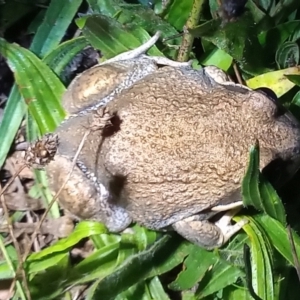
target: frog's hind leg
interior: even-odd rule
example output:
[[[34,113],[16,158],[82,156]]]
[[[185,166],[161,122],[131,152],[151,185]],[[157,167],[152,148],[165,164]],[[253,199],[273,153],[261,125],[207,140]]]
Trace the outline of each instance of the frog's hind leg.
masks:
[[[177,222],[172,225],[175,231],[191,242],[196,244],[207,249],[211,249],[219,247],[226,243],[230,238],[244,226],[247,222],[246,220],[242,220],[238,222],[233,225],[230,224],[232,218],[237,211],[232,209],[222,216],[216,223],[212,223],[207,220],[201,220],[200,216],[196,215]]]

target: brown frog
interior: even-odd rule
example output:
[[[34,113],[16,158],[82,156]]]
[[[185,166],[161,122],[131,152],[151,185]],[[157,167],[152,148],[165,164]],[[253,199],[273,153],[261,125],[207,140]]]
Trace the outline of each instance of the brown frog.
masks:
[[[112,116],[111,124],[102,141],[100,131],[94,131],[88,136],[71,176],[59,198],[61,205],[79,219],[91,219],[103,222],[112,233],[122,231],[134,221],[153,230],[173,229],[190,241],[209,249],[221,246],[247,222],[243,220],[234,225],[230,224],[232,215],[241,205],[241,182],[247,168],[249,148],[258,140],[260,144],[260,167],[263,168],[276,158],[288,159],[299,153],[299,126],[286,115],[276,116],[277,106],[265,94],[228,81],[226,75],[219,69],[210,66],[197,71],[185,63],[178,63],[159,57],[148,57],[141,54],[158,39],[158,33],[147,43],[139,48],[116,57],[85,71],[72,82],[64,96],[63,103],[70,115],[57,130],[60,140],[57,157],[47,168],[53,190],[58,190],[69,172],[78,146],[92,119],[93,111],[105,106]],[[211,217],[221,211],[228,211],[216,223],[210,222]]]

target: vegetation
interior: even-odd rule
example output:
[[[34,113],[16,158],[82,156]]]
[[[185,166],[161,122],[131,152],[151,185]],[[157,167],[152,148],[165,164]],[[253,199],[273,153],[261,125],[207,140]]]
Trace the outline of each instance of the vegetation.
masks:
[[[167,41],[161,41],[149,50],[148,55],[164,55],[173,59],[185,60],[192,59],[195,69],[207,65],[215,65],[226,71],[235,79],[240,77],[250,88],[267,87],[273,90],[284,107],[289,108],[296,117],[300,118],[299,66],[300,11],[298,0],[248,0],[246,8],[233,18],[227,11],[228,0],[223,0],[221,7],[217,0],[171,0],[166,5],[160,0],[152,1],[90,0],[14,1],[0,1],[0,24],[3,38],[0,38],[0,51],[14,74],[15,83],[8,97],[0,127],[0,166],[4,163],[22,121],[25,116],[27,140],[33,140],[46,133],[54,131],[66,115],[59,101],[69,81],[64,74],[74,56],[90,45],[102,52],[101,61],[138,46],[159,30]],[[75,286],[86,291],[85,299],[219,299],[297,299],[300,291],[295,254],[300,255],[299,212],[298,171],[290,182],[276,191],[259,171],[259,150],[256,144],[250,150],[249,167],[243,182],[243,201],[248,208],[234,219],[248,218],[249,222],[225,247],[214,251],[207,251],[184,240],[176,234],[152,232],[135,224],[132,228],[134,233],[110,234],[102,224],[86,221],[80,222],[69,236],[45,245],[42,250],[30,254],[18,249],[17,244],[5,244],[3,233],[0,244],[3,256],[0,265],[0,277],[2,281],[16,278],[14,299],[71,299]],[[26,31],[34,34],[29,49],[8,41],[9,31],[15,26],[23,30],[22,20],[28,16],[33,17]],[[36,185],[29,192],[36,197],[42,197],[49,204],[52,198],[45,186],[46,179],[43,171],[35,170]],[[70,250],[81,245],[88,237],[94,248],[92,255],[79,259],[70,256]],[[28,220],[27,212],[11,212],[9,222]],[[57,218],[61,215],[56,202],[50,210],[50,217]],[[274,183],[281,183],[282,178],[274,178]],[[291,224],[294,230],[287,230],[287,224]],[[285,202],[284,208],[278,194]],[[75,299],[84,299],[82,295]]]

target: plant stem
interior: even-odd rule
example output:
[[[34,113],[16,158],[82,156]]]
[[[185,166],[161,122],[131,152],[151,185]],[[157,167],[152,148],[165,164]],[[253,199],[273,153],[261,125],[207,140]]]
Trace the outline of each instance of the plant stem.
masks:
[[[178,53],[177,60],[178,61],[183,62],[188,60],[189,59],[189,55],[193,45],[194,37],[190,34],[188,30],[193,28],[198,25],[199,20],[200,18],[200,14],[203,6],[204,0],[194,0],[193,6],[190,13],[189,17],[184,27],[184,33],[181,45]]]

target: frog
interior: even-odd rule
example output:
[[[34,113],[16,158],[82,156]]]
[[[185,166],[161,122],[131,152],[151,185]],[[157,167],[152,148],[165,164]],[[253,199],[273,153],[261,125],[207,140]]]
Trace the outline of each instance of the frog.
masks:
[[[260,171],[276,158],[287,160],[299,154],[300,144],[300,131],[298,122],[288,113],[277,115],[277,104],[265,93],[231,81],[225,72],[215,66],[207,66],[197,70],[192,67],[190,62],[177,62],[163,57],[149,56],[144,53],[161,37],[159,32],[141,46],[100,63],[77,76],[68,87],[63,97],[63,105],[68,114],[66,118],[56,131],[59,138],[58,150],[54,160],[46,167],[52,191],[57,192],[66,178],[70,176],[59,196],[59,202],[62,208],[77,220],[92,220],[104,223],[110,232],[117,233],[126,230],[133,222],[155,231],[174,231],[187,240],[206,249],[220,248],[248,222],[245,218],[233,224],[231,219],[243,206],[241,191],[241,184],[248,166],[250,149],[258,140],[260,147]],[[93,119],[95,112],[104,110],[110,114],[109,125],[101,132],[95,130],[89,131],[78,157],[75,153]]]

